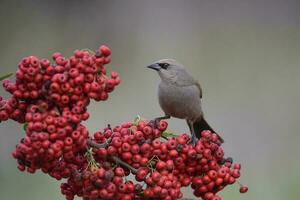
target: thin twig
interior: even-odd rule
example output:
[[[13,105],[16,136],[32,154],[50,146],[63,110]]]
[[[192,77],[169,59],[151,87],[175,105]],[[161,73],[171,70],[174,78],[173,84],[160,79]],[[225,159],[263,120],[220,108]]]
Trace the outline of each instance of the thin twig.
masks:
[[[134,174],[136,174],[138,170],[139,169],[137,169],[133,167],[127,163],[123,161],[119,158],[115,156],[111,156],[112,160],[113,160],[118,164],[122,165],[122,166],[127,168],[128,169]]]
[[[8,73],[10,74],[7,74],[0,76],[0,81],[5,80],[3,79],[7,79],[13,75],[13,73]]]
[[[108,147],[111,142],[112,139],[110,137],[105,143],[99,144],[95,142],[90,139],[87,140],[87,144],[91,147],[97,148],[97,149],[101,148],[105,148]]]
[[[115,156],[111,156],[111,159],[118,164],[123,166],[124,167],[125,167],[130,170],[133,174],[136,174],[138,170],[127,163],[123,161],[119,158]],[[104,143],[100,144],[96,143],[90,139],[87,140],[87,144],[91,147],[99,149],[100,148],[106,148],[111,142],[111,138],[110,138]]]

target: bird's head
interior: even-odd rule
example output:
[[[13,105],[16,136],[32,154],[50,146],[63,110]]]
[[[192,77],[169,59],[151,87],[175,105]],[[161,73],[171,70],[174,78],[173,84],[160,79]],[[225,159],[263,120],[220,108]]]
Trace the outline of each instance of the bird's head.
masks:
[[[147,67],[149,68],[157,71],[162,80],[162,81],[175,82],[181,74],[186,74],[186,72],[184,66],[175,60],[173,59],[164,59],[157,61]]]

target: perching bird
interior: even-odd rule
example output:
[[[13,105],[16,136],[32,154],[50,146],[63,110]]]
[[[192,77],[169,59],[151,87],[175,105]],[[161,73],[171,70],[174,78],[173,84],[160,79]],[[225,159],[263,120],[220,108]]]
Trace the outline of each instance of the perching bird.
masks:
[[[191,142],[194,146],[201,135],[202,130],[209,130],[215,132],[206,121],[203,116],[203,114],[201,106],[202,90],[198,82],[186,71],[184,66],[176,61],[172,59],[164,59],[156,62],[147,67],[157,71],[161,79],[158,89],[158,93],[159,103],[162,109],[165,113],[165,116],[157,119],[166,119],[172,117],[178,118],[186,120],[189,127],[192,135]],[[223,142],[223,138],[219,137],[221,142]]]

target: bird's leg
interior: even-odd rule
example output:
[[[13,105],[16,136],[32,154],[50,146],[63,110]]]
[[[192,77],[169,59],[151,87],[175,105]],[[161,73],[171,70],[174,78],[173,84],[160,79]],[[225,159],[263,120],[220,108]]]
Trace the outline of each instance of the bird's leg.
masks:
[[[154,119],[149,122],[149,125],[151,125],[153,129],[157,128],[158,123],[162,120],[166,119],[170,119],[172,117],[169,115],[165,114],[165,116],[159,117],[158,117]]]
[[[196,145],[198,140],[196,136],[193,124],[193,122],[189,121],[188,122],[189,126],[191,130],[191,135],[190,142],[193,146],[194,148]]]

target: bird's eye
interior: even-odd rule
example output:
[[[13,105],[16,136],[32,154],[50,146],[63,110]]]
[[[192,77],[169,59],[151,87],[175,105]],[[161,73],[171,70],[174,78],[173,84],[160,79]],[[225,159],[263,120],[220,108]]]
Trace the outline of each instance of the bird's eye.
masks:
[[[169,64],[167,63],[159,63],[159,66],[164,69],[167,69],[169,66]]]

